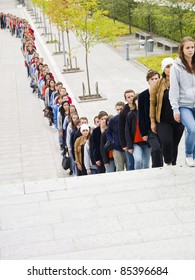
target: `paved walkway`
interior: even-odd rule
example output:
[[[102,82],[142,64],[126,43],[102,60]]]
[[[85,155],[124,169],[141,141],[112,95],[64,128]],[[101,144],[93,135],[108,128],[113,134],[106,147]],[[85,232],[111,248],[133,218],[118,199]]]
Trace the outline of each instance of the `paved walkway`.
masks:
[[[0,43],[0,61],[1,83],[1,94],[0,127],[1,134],[0,141],[0,178],[1,184],[6,184],[24,182],[31,180],[46,179],[64,177],[64,172],[61,167],[61,158],[58,146],[55,139],[57,135],[49,128],[48,123],[43,116],[42,110],[43,104],[31,92],[29,85],[30,82],[27,78],[27,74],[24,65],[24,60],[21,51],[21,41],[11,36],[8,30],[1,30]],[[23,16],[19,9],[13,9],[19,14]]]
[[[42,103],[30,91],[20,47],[20,40],[10,36],[9,31],[0,31],[0,46],[1,96],[2,104],[0,112],[0,213],[0,259],[195,259],[195,170],[184,165],[183,142],[180,147],[178,165],[174,167],[88,176],[68,178],[64,175],[60,165],[60,154],[54,130],[50,129],[42,114]],[[127,88],[131,87],[139,91],[145,88],[145,69],[123,59],[119,54],[103,44],[93,50],[90,65],[94,75],[101,80],[101,87],[108,99],[104,101],[79,104],[74,101],[79,110],[90,118],[101,109],[113,110],[116,101],[121,100],[123,91]],[[59,70],[62,64],[62,57],[57,56],[52,57],[43,42],[43,37],[37,36],[37,45],[46,61],[50,63],[52,72],[65,83],[68,79],[68,90],[70,95],[77,94],[80,87],[80,82],[83,78],[83,73],[63,76]],[[28,17],[22,8],[16,10],[13,0],[8,11],[22,17]]]

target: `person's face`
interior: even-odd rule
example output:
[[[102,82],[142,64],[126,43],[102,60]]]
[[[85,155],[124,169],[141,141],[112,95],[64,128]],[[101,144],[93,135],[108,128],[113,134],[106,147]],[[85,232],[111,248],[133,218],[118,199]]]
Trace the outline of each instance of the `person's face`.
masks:
[[[69,104],[68,103],[64,103],[63,106],[64,110],[67,112],[69,109]]]
[[[166,66],[164,70],[166,76],[170,76],[170,69],[172,65],[173,64],[170,64]]]
[[[184,43],[183,49],[184,57],[188,59],[189,59],[190,57],[191,59],[194,54],[195,49],[195,45],[194,42],[190,41],[188,41]]]
[[[59,84],[58,87],[59,92],[62,88],[62,84]]]
[[[103,116],[99,119],[100,125],[101,126],[105,126],[106,125],[106,121],[108,117],[106,114],[105,116]]]
[[[85,119],[81,119],[80,124],[80,125],[84,124],[88,124],[87,120]]]
[[[65,89],[61,89],[60,91],[60,95],[66,95],[66,90]]]
[[[123,110],[123,106],[119,105],[117,105],[116,108],[116,110],[118,114]]]
[[[151,86],[155,84],[159,79],[159,75],[157,74],[153,76],[148,80],[148,84]]]
[[[81,132],[82,136],[87,137],[89,133],[89,130],[86,129]]]
[[[62,100],[64,101],[68,101],[68,97],[66,95],[62,95]]]
[[[74,106],[70,106],[70,113],[74,113],[76,110]]]
[[[74,124],[77,120],[78,118],[78,115],[74,114],[73,116],[72,114],[72,120]]]
[[[51,81],[50,83],[50,87],[54,87],[54,81]]]
[[[95,118],[94,124],[96,124],[94,125],[98,127],[100,125],[100,121],[99,118]]]
[[[127,92],[125,98],[128,104],[132,104],[133,103],[133,99],[135,95],[135,93],[133,92],[129,92],[128,94]]]

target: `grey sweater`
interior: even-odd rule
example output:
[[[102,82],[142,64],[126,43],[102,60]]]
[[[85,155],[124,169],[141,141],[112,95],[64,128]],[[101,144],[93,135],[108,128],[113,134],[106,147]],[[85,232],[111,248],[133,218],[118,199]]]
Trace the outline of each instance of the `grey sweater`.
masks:
[[[179,113],[179,107],[195,108],[195,74],[189,73],[187,71],[185,67],[180,58],[177,58],[171,68],[170,77],[170,86],[169,97],[170,101],[174,114],[175,115]]]

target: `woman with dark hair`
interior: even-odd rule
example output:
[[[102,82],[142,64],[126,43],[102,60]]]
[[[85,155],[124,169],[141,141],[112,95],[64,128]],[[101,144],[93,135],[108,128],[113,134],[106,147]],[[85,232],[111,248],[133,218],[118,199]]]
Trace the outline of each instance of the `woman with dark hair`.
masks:
[[[90,129],[88,125],[86,124],[82,124],[80,130],[82,135],[78,138],[76,140],[74,146],[75,157],[75,161],[77,168],[78,176],[87,175],[87,172],[84,163],[84,146],[89,137],[90,133]]]
[[[51,101],[51,96],[52,94],[55,90],[55,82],[54,80],[50,80],[49,78],[49,83],[47,89],[46,87],[45,96],[45,106],[50,106],[53,110],[53,103]]]
[[[74,130],[76,129],[76,125],[77,121],[79,118],[78,114],[76,113],[72,113],[70,116],[68,124],[66,128],[66,147],[67,145],[68,154],[71,160],[71,166],[69,175],[72,175],[74,170],[75,175],[76,174],[76,170],[75,163],[74,161],[72,148],[71,143],[71,135],[73,131]]]
[[[63,140],[63,144],[61,146],[61,150],[66,150],[66,132],[63,128],[63,124],[65,117],[69,115],[70,113],[70,105],[68,101],[63,101],[61,106],[59,107],[58,116],[58,127],[59,135]]]
[[[153,133],[157,133],[159,139],[161,144],[163,153],[164,161],[167,165],[176,165],[178,150],[178,146],[180,142],[183,132],[184,128],[182,124],[175,121],[173,117],[173,111],[172,111],[169,99],[170,75],[170,70],[174,62],[173,58],[166,58],[162,60],[161,68],[162,70],[162,78],[156,83],[155,83],[151,89],[150,96],[150,111],[151,129]]]
[[[54,91],[55,91],[55,81],[53,80],[49,80],[48,85],[47,89],[46,87],[45,96],[45,106],[50,108],[51,112],[51,118],[49,118],[49,125],[52,126],[53,122],[54,124],[53,115],[53,103],[51,101],[51,96]]]
[[[179,58],[176,59],[174,64],[171,70],[170,81],[170,101],[173,111],[174,116],[174,120],[178,123],[182,123],[186,128],[185,141],[186,165],[191,167],[195,167],[195,40],[190,37],[186,37],[182,39],[180,45]]]

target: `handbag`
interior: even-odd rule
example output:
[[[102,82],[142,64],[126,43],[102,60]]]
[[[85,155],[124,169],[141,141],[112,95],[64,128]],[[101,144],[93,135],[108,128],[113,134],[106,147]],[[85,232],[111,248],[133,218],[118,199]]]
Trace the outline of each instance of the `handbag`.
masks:
[[[114,145],[113,142],[112,142],[108,140],[105,144],[104,147],[105,151],[109,152],[109,151],[113,150]]]
[[[65,155],[64,154],[62,161],[62,166],[64,170],[66,170],[70,168],[70,157],[69,157]]]
[[[44,108],[46,109],[43,110],[44,114],[44,117],[51,119],[53,113],[52,112],[52,108],[48,106]]]

